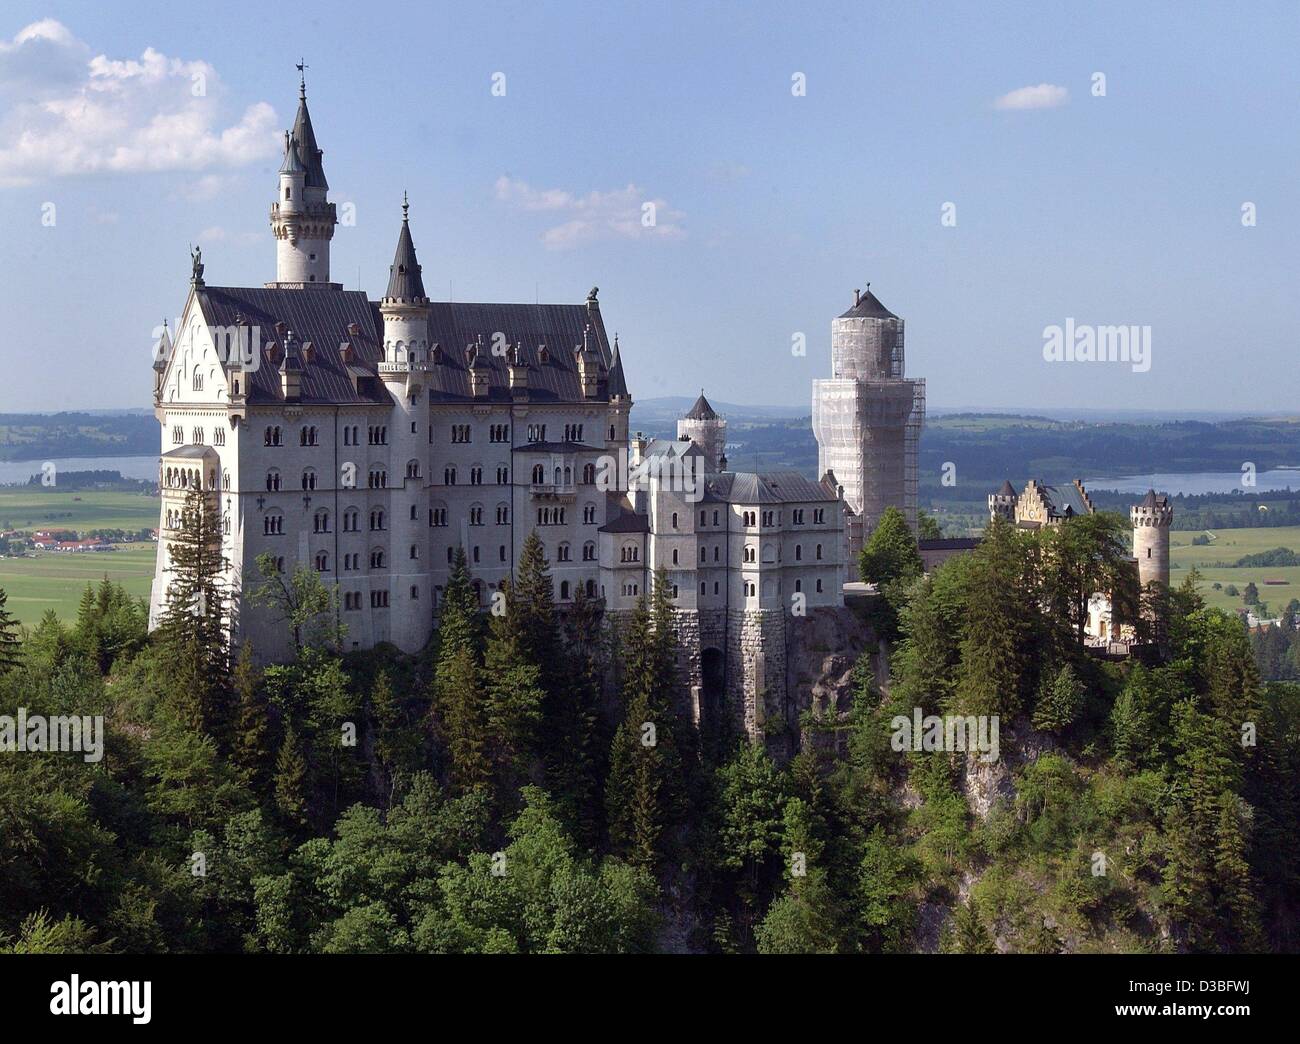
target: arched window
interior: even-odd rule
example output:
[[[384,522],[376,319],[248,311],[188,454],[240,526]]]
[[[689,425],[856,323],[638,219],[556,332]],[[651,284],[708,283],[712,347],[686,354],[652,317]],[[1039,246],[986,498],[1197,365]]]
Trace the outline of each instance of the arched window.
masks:
[[[378,548],[371,551],[370,558],[370,568],[375,569],[380,569],[384,567],[385,557],[383,550]]]
[[[595,483],[595,467],[594,463],[588,463],[584,465],[582,473],[582,480],[583,484],[591,485]]]
[[[535,464],[532,470],[532,484],[542,484],[545,480],[545,474],[543,464]]]
[[[266,487],[267,491],[279,491],[281,487],[281,482],[280,473],[275,468],[267,472],[266,483]]]
[[[303,471],[302,476],[302,490],[316,490],[316,474],[314,469],[308,468]]]
[[[321,551],[315,555],[315,567],[318,572],[328,572],[328,553]]]
[[[317,533],[325,533],[329,532],[329,512],[323,509],[317,511],[313,518],[313,531]]]

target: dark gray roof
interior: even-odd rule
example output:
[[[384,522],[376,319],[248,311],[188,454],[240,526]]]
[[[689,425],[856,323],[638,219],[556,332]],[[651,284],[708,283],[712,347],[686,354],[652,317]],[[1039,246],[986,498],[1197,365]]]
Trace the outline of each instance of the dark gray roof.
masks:
[[[868,288],[860,296],[857,302],[852,308],[841,314],[840,318],[865,318],[894,319],[899,318],[888,310]]]
[[[429,393],[433,401],[468,401],[472,399],[465,348],[482,337],[483,343],[492,345],[494,333],[504,334],[504,344],[519,345],[519,361],[527,370],[528,397],[530,401],[582,402],[584,397],[573,348],[582,343],[585,327],[591,323],[593,348],[598,354],[601,366],[607,369],[611,355],[599,310],[583,305],[543,304],[488,304],[432,302],[430,307],[430,343],[442,347],[441,359],[431,367]],[[490,365],[488,401],[511,402],[507,359],[486,351],[483,356]],[[547,347],[547,359],[542,361],[540,347]]]
[[[305,186],[327,189],[328,185],[323,170],[323,152],[318,148],[303,90],[300,94],[300,102],[291,136],[299,143],[302,162],[306,169]]]
[[[195,291],[206,322],[213,326],[233,327],[238,319],[259,328],[263,353],[258,369],[252,373],[246,393],[249,404],[283,401],[278,369],[266,356],[267,345],[275,345],[281,353],[290,332],[298,344],[309,342],[313,345],[313,360],[303,368],[299,395],[303,403],[332,403],[391,402],[390,398],[374,377],[362,378],[355,390],[339,348],[344,341],[351,346],[353,364],[374,375],[376,363],[382,358],[382,328],[376,308],[363,292],[329,289],[243,288],[206,286]]]
[[[389,402],[389,397],[374,378],[362,377],[356,391],[339,351],[342,341],[351,344],[353,367],[363,367],[371,375],[382,358],[382,320],[377,303],[369,301],[364,292],[334,289],[206,287],[195,290],[206,321],[215,326],[233,326],[237,317],[260,327],[263,346],[274,341],[283,350],[284,336],[291,330],[299,343],[312,342],[315,354],[302,373],[301,401],[305,403]],[[591,344],[605,368],[611,355],[599,309],[580,304],[490,304],[435,302],[429,304],[429,344],[441,346],[440,358],[430,368],[428,388],[431,402],[484,401],[471,395],[469,362],[465,348],[474,343],[493,344],[493,334],[502,333],[507,344],[520,344],[520,362],[527,367],[529,400],[536,402],[585,402],[573,350],[589,323],[592,328]],[[265,361],[253,375],[247,397],[250,403],[282,401],[277,368]],[[489,402],[511,402],[506,359],[487,351],[479,353],[489,372]],[[539,349],[545,344],[549,355],[543,363]]]
[[[1057,486],[1040,485],[1042,490],[1047,499],[1051,513],[1057,516],[1076,516],[1089,514],[1090,510],[1083,498],[1077,486],[1070,484]]]
[[[533,442],[512,447],[512,452],[521,453],[553,453],[557,454],[583,452],[603,452],[600,448],[576,442]]]
[[[285,155],[280,171],[281,174],[291,174],[306,173],[306,168],[301,158],[299,145],[291,135],[286,134]]]
[[[718,415],[714,410],[705,397],[702,390],[700,395],[690,410],[685,415],[685,419],[696,420],[710,420],[717,419]]]
[[[960,550],[970,550],[976,548],[981,542],[980,538],[932,538],[930,539],[919,539],[918,544],[919,551]]]
[[[705,483],[704,500],[736,504],[822,502],[838,500],[837,493],[793,470],[767,473],[725,473],[709,476]]]
[[[1167,506],[1167,497],[1162,495],[1157,495],[1153,489],[1149,489],[1140,506],[1147,509],[1155,509]]]
[[[628,398],[629,394],[624,373],[620,352],[617,334],[616,334],[613,346],[608,379],[608,394],[610,398],[617,396]]]
[[[637,514],[626,497],[622,494],[610,493],[607,496],[607,522],[597,531],[612,533],[645,533],[649,531],[648,519],[643,515]]]
[[[407,212],[407,205],[404,200],[403,209],[403,218],[393,264],[390,268],[390,277],[385,298],[406,303],[423,303],[426,299],[421,273],[409,227]]]
[[[1009,480],[1005,480],[998,492],[998,495],[1016,497],[1017,495],[1016,491]]]

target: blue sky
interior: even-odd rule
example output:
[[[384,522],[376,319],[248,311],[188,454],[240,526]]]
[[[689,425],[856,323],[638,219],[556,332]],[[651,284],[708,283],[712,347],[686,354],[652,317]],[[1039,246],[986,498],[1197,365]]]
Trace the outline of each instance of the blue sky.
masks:
[[[1298,412],[1300,97],[1300,4],[818,4],[301,4],[301,24],[266,3],[9,3],[0,12],[0,340],[0,411],[150,405],[150,331],[184,303],[191,242],[201,241],[210,284],[260,284],[275,275],[268,220],[282,131],[294,117],[299,54],[306,56],[310,104],[335,202],[355,205],[356,225],[338,229],[333,246],[334,278],[378,294],[386,283],[405,189],[428,292],[464,300],[580,301],[597,284],[607,325],[621,334],[634,398],[706,390],[727,402],[806,404],[812,378],[829,375],[829,324],[864,283],[907,322],[909,375],[926,376],[932,406],[1208,409]],[[1151,326],[1152,367],[1043,361],[1043,328],[1065,322]],[[656,226],[641,227],[642,203],[655,202]],[[956,204],[956,226],[941,224],[943,204]],[[807,336],[807,356],[791,354],[795,334]],[[1255,204],[1256,225],[1242,226],[1244,203]],[[505,96],[493,96],[494,73],[505,73]],[[1096,72],[1105,74],[1105,97],[1092,95]],[[806,76],[806,95],[791,92],[795,73]]]

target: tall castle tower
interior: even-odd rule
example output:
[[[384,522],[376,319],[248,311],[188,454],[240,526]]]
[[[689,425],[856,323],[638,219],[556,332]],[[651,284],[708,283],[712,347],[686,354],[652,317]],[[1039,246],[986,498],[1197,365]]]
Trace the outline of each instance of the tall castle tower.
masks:
[[[925,381],[905,378],[903,320],[888,310],[870,291],[854,291],[854,306],[832,321],[832,378],[813,381],[812,425],[819,444],[819,474],[832,471],[844,488],[844,499],[856,516],[849,524],[850,553],[855,553],[874,529],[886,507],[901,508],[914,532],[917,525],[917,450],[924,417]]]
[[[1168,588],[1170,576],[1169,542],[1173,510],[1166,497],[1157,495],[1152,488],[1139,504],[1133,505],[1129,511],[1133,528],[1133,552],[1138,564],[1139,584],[1144,591],[1151,582],[1157,582]]]
[[[391,567],[390,596],[392,604],[401,604],[408,599],[408,590],[417,591],[431,566],[426,511],[426,483],[429,479],[429,412],[425,397],[429,358],[429,304],[409,227],[409,205],[404,194],[402,223],[387,290],[378,307],[383,321],[383,357],[377,364],[378,376],[393,399],[393,414],[387,430],[391,446],[388,486],[392,490],[390,499]],[[391,619],[391,639],[402,648],[417,648],[427,637],[422,616],[396,613]]]
[[[701,394],[692,407],[677,423],[677,437],[679,441],[691,441],[703,451],[706,473],[714,473],[725,468],[726,421],[710,406],[701,389]]]
[[[276,281],[266,285],[273,287],[339,286],[330,282],[330,244],[337,221],[335,205],[327,201],[328,185],[323,170],[323,152],[318,148],[305,98],[305,79],[300,79],[300,101],[293,129],[286,133],[284,159],[280,169],[278,195],[270,210],[270,222],[277,245]]]
[[[996,492],[989,495],[988,499],[990,515],[990,520],[1000,517],[1011,523],[1015,523],[1015,512],[1018,496],[1014,488],[1008,480],[1004,480],[1002,487]]]

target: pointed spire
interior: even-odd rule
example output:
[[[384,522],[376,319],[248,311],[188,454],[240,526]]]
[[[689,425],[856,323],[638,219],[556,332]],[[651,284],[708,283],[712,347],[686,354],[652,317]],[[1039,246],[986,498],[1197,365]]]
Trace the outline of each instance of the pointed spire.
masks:
[[[607,392],[611,399],[616,397],[629,398],[620,352],[618,335],[616,333],[612,350],[607,386]]]
[[[702,388],[700,395],[689,412],[685,415],[685,419],[698,420],[711,420],[718,419],[718,414],[714,410],[707,400],[704,395]]]
[[[323,154],[317,144],[308,109],[305,92],[305,63],[300,62],[297,66],[300,72],[300,100],[292,132],[292,139],[296,141],[301,154],[301,160],[307,171],[305,185],[310,188],[329,189],[323,170]]]
[[[409,226],[409,202],[404,192],[403,219],[393,265],[390,269],[390,278],[385,298],[410,303],[426,303],[426,296],[421,274],[421,267],[418,262]]]

